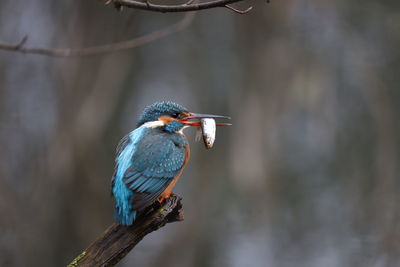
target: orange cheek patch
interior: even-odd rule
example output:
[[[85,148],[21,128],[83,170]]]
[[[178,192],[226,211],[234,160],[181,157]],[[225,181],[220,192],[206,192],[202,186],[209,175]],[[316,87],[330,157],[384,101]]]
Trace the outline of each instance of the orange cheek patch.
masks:
[[[166,125],[169,124],[171,122],[177,120],[173,118],[168,116],[162,116],[158,118],[158,120],[163,122],[165,126]]]

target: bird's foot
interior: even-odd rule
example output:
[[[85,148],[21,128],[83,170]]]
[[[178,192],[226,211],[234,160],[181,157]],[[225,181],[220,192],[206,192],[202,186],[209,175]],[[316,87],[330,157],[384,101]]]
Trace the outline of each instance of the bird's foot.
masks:
[[[167,199],[169,198],[171,194],[173,194],[172,190],[171,192],[162,196],[159,196],[161,197],[157,200],[161,203],[162,203]]]

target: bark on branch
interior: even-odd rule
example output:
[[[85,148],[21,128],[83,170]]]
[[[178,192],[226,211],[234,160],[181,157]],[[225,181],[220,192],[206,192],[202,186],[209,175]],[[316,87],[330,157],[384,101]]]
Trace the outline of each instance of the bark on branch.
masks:
[[[134,247],[148,234],[164,226],[168,223],[183,220],[183,211],[180,197],[176,195],[172,195],[161,205],[158,203],[153,204],[144,214],[140,215],[132,226],[123,226],[117,223],[113,224],[98,238],[85,250],[68,265],[68,267],[87,266],[113,266],[126,256],[129,251]]]
[[[225,7],[233,3],[239,2],[245,0],[216,0],[198,3],[198,2],[190,0],[190,1],[184,4],[176,5],[162,5],[154,4],[150,3],[150,0],[145,1],[127,0],[107,0],[106,3],[112,2],[119,10],[121,7],[125,7],[145,10],[164,13],[169,12],[181,12],[196,11],[220,7]],[[248,10],[246,13],[251,10]]]

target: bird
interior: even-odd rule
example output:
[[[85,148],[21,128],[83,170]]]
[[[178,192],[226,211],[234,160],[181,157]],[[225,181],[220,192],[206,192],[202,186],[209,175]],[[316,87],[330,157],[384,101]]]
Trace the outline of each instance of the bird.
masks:
[[[139,117],[136,129],[123,137],[117,147],[114,174],[112,178],[112,192],[115,202],[115,219],[119,224],[128,226],[134,223],[139,213],[156,201],[162,202],[170,196],[174,187],[190,157],[190,150],[188,140],[182,130],[191,126],[200,126],[200,119],[207,118],[231,119],[227,116],[193,113],[183,106],[169,101],[163,101],[147,106]],[[218,123],[217,126],[230,125],[226,123]]]

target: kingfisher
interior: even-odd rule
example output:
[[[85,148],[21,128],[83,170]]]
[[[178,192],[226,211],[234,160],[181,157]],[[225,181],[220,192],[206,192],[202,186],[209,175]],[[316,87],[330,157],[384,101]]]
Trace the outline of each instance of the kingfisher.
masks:
[[[183,132],[185,128],[192,126],[200,126],[200,119],[207,118],[214,118],[231,119],[226,116],[193,113],[181,105],[167,101],[155,103],[145,108],[138,121],[137,128],[124,137],[117,146],[115,170],[112,181],[112,193],[115,200],[115,218],[121,225],[132,225],[139,213],[156,201],[162,202],[170,196],[174,187],[190,157],[189,143]],[[230,125],[226,123],[218,123],[217,126]]]

